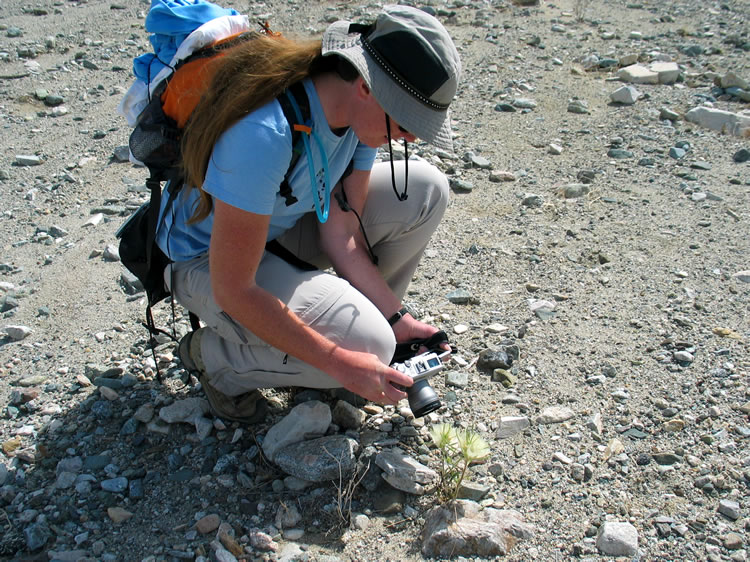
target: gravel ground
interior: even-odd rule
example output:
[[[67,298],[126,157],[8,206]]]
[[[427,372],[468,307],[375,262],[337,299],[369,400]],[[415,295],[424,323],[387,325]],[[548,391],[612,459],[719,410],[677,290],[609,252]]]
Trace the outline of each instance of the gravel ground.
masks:
[[[449,332],[460,353],[433,384],[446,405],[423,424],[408,419],[401,410],[370,408],[359,438],[378,428],[408,452],[437,468],[438,457],[425,434],[430,422],[445,421],[478,430],[490,443],[491,457],[470,471],[484,506],[513,509],[536,530],[532,538],[519,540],[505,559],[607,558],[600,536],[607,523],[629,523],[636,532],[637,550],[622,553],[643,560],[746,560],[750,471],[750,349],[750,165],[745,158],[750,128],[740,138],[685,121],[684,114],[701,104],[750,118],[744,93],[719,87],[730,73],[750,82],[750,7],[746,1],[564,1],[523,7],[504,0],[427,4],[447,26],[462,54],[464,77],[454,106],[455,155],[418,145],[416,153],[447,171],[454,190],[451,206],[408,292],[407,305]],[[362,484],[353,495],[352,511],[363,516],[350,529],[336,516],[337,488],[328,484],[296,491],[283,484],[284,474],[257,455],[257,443],[294,403],[289,391],[269,392],[273,407],[267,420],[249,428],[215,423],[210,436],[200,441],[190,424],[160,425],[128,422],[181,399],[203,395],[164,343],[156,351],[165,382],[157,382],[143,327],[143,294],[129,295],[122,284],[113,231],[145,198],[145,171],[121,160],[129,126],[114,110],[131,81],[131,59],[148,49],[143,2],[4,0],[0,25],[0,171],[0,307],[5,338],[0,343],[0,558],[20,560],[171,560],[216,557],[210,515],[231,526],[248,559],[419,560],[425,512],[438,502],[436,494],[396,496],[388,507]],[[359,19],[378,10],[376,4],[275,1],[223,4],[301,35],[318,34],[335,18]],[[627,56],[646,64],[660,59],[678,62],[679,78],[675,84],[633,84],[641,96],[629,106],[610,101]],[[519,351],[509,370],[493,371],[485,350]],[[256,528],[275,536],[277,552],[249,546]],[[277,514],[295,505],[302,519],[281,532]],[[512,418],[526,418],[529,426],[498,439]],[[82,461],[75,484],[62,482],[73,458]],[[156,310],[157,325],[168,326],[172,312],[163,304]],[[571,416],[550,424],[545,417],[552,406]],[[187,330],[187,318],[177,309],[177,331]],[[106,391],[102,379],[118,380],[119,388]]]

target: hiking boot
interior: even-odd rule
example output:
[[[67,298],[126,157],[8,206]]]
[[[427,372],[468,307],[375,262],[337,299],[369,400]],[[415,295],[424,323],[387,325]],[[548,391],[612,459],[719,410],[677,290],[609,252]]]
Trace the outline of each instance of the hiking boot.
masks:
[[[221,392],[211,385],[201,355],[200,342],[206,328],[201,328],[185,335],[179,342],[177,353],[184,367],[190,371],[197,373],[200,381],[209,403],[211,411],[216,417],[249,424],[254,423],[262,419],[266,412],[267,403],[263,395],[257,389],[237,396],[229,396]]]

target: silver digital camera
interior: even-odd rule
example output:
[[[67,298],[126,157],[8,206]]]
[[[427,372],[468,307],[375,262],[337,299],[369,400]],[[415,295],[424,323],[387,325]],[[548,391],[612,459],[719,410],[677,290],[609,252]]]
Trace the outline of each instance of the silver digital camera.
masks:
[[[410,407],[415,417],[419,418],[439,408],[441,403],[434,390],[429,384],[428,379],[443,369],[443,359],[451,354],[449,350],[442,353],[427,352],[398,363],[393,363],[391,367],[411,377],[414,382],[412,386],[407,388],[400,385],[393,385],[406,392]]]

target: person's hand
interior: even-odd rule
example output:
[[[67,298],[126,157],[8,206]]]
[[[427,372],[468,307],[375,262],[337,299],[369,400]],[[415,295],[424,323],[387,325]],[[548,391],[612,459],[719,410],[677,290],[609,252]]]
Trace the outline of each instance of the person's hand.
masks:
[[[393,330],[397,343],[403,343],[418,339],[424,339],[428,338],[440,330],[436,327],[422,322],[412,317],[411,314],[406,314],[399,319],[393,326]],[[442,350],[451,351],[450,344],[445,343],[441,345]],[[421,353],[428,351],[423,347],[418,351]]]
[[[366,399],[377,403],[394,405],[406,397],[406,393],[396,388],[394,384],[409,388],[413,383],[412,378],[382,363],[376,355],[368,353],[352,351],[339,348],[332,366],[332,376],[341,383],[345,388]]]

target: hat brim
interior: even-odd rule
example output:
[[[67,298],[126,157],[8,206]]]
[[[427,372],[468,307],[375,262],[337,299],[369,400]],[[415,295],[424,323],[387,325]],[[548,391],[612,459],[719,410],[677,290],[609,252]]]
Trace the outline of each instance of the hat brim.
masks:
[[[401,127],[417,137],[439,148],[452,151],[453,145],[450,124],[450,110],[434,110],[413,97],[396,83],[364,49],[360,40],[360,34],[348,34],[350,22],[340,21],[331,24],[323,35],[322,44],[322,54],[326,56],[335,54],[343,57],[355,67],[366,83],[378,103],[388,115],[392,117]]]

